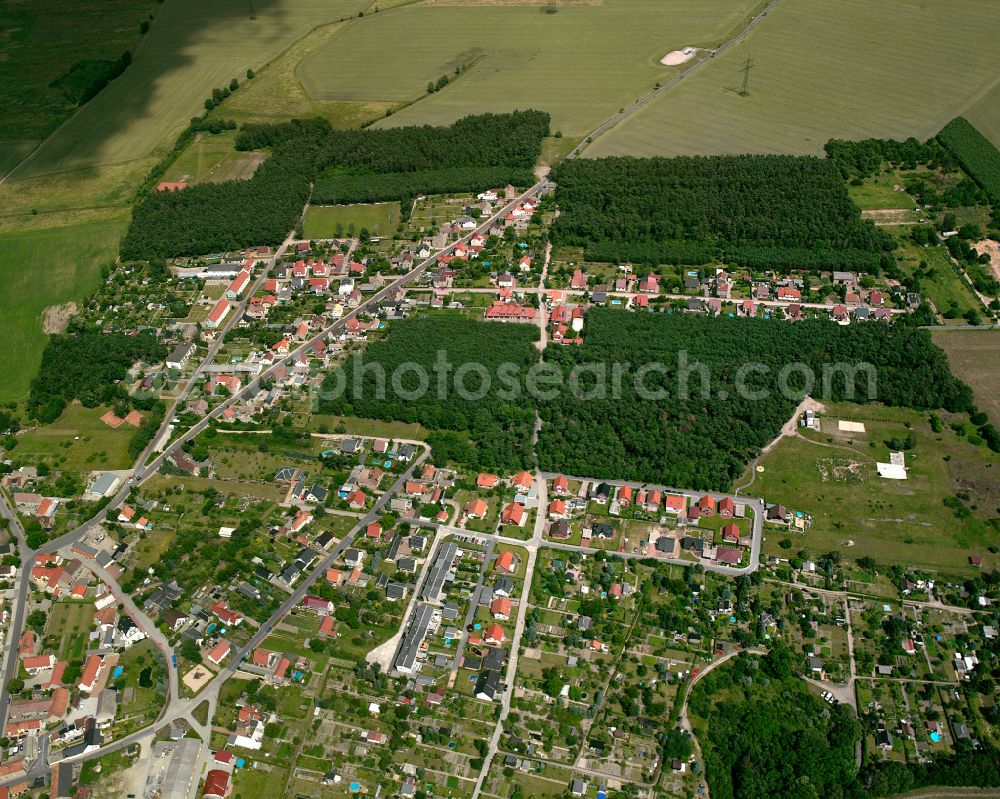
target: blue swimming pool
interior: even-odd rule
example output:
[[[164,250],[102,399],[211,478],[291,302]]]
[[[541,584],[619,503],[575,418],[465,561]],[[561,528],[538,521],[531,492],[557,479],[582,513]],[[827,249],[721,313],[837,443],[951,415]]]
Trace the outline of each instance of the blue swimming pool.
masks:
[[[930,736],[931,741],[936,743],[942,741],[942,734],[935,732],[931,732],[929,738]]]

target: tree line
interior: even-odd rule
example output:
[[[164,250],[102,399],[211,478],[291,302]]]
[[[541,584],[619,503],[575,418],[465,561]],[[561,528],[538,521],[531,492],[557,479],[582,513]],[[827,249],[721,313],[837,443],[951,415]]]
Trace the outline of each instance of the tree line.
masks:
[[[891,237],[861,219],[859,210],[850,199],[835,163],[814,157],[743,155],[639,159],[628,157],[565,161],[553,171],[561,213],[552,228],[552,240],[563,245],[584,247],[587,260],[630,261],[646,264],[728,262],[754,267],[845,267],[877,272],[883,255],[896,247]]]
[[[697,489],[726,490],[791,416],[798,400],[779,391],[778,374],[793,361],[807,366],[817,378],[813,394],[819,394],[824,364],[872,364],[877,370],[877,400],[888,405],[961,411],[973,408],[971,390],[952,376],[943,352],[933,345],[928,332],[911,325],[855,325],[845,328],[824,320],[795,323],[749,319],[717,319],[687,314],[632,314],[595,307],[589,311],[583,347],[547,348],[545,358],[558,364],[567,378],[559,395],[538,408],[544,422],[538,445],[539,463],[547,470],[598,477],[630,479]],[[843,371],[831,373],[829,400],[867,401],[869,372],[861,369],[850,380]],[[604,397],[581,400],[599,389],[597,374],[612,375],[616,364],[623,374],[619,396],[612,395],[609,377]],[[744,398],[736,389],[737,375],[746,363],[760,363],[767,371],[746,374],[745,386],[752,392],[767,392],[763,399]],[[658,364],[644,379],[645,397],[636,389],[634,377],[645,364]],[[682,372],[681,352],[690,364],[704,364],[705,384],[703,389],[701,370]],[[576,392],[569,390],[569,375],[583,375]],[[797,391],[806,384],[793,373],[788,384]]]
[[[509,114],[490,114],[466,117],[447,127],[420,126],[378,130],[334,131],[327,120],[295,120],[286,123],[245,125],[235,141],[239,150],[271,148],[271,154],[249,179],[190,186],[181,191],[150,192],[139,202],[121,246],[122,258],[134,260],[196,255],[263,244],[278,245],[297,222],[315,180],[317,202],[401,200],[426,191],[465,191],[514,180],[523,186],[532,182],[531,169],[540,152],[542,138],[548,133],[549,115],[536,111],[516,111]]]
[[[1000,204],[1000,151],[987,139],[966,119],[960,116],[948,123],[939,134],[938,138],[942,145],[951,152],[964,169],[986,192],[995,204]]]

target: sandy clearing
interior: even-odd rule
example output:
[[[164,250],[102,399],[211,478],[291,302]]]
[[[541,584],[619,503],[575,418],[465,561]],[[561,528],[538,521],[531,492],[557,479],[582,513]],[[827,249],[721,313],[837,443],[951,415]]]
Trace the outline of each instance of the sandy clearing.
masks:
[[[42,329],[45,334],[59,334],[65,332],[69,322],[76,314],[78,309],[76,302],[70,301],[62,304],[52,305],[45,308],[42,315]]]
[[[686,47],[682,49],[669,52],[660,59],[660,63],[667,66],[673,66],[685,63],[691,59],[697,52],[697,48],[691,47]]]
[[[993,275],[996,279],[1000,280],[1000,243],[991,239],[987,239],[971,245],[974,250],[981,255],[985,253],[989,254],[990,258],[990,269]]]

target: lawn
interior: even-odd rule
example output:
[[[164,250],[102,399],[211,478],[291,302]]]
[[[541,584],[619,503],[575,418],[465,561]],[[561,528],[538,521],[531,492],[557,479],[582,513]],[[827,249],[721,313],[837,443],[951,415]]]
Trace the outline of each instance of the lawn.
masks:
[[[349,235],[352,230],[357,233],[366,228],[372,236],[390,236],[395,233],[400,217],[400,202],[381,203],[325,206],[310,206],[306,214],[304,225],[304,234],[306,238],[330,238]]]
[[[128,442],[136,429],[125,423],[115,430],[100,421],[100,417],[110,409],[106,406],[88,408],[73,402],[52,425],[32,429],[18,436],[18,445],[14,451],[18,457],[30,456],[34,460],[45,458],[51,466],[68,471],[86,472],[98,469],[125,469],[131,465],[132,460],[128,452]]]
[[[553,115],[553,128],[569,135],[583,135],[677,71],[657,62],[670,49],[691,45],[713,46],[741,24],[754,5],[753,0],[618,0],[612,3],[560,5],[556,14],[544,14],[537,5],[411,5],[355,21],[302,61],[298,74],[308,95],[315,99],[407,102],[423,97],[427,84],[444,74],[453,77],[449,86],[399,111],[378,125],[447,124],[467,114],[536,107]],[[460,66],[466,69],[459,77],[454,74]]]
[[[895,563],[959,573],[969,572],[968,555],[981,554],[991,564],[997,557],[987,552],[987,545],[1000,543],[1000,534],[983,521],[1000,502],[1000,483],[994,473],[995,457],[983,446],[973,446],[946,426],[941,434],[932,433],[925,414],[903,409],[846,405],[830,407],[822,419],[823,429],[812,442],[802,437],[785,438],[762,461],[765,471],[758,474],[749,492],[768,501],[813,514],[813,524],[802,534],[765,525],[765,552],[788,556],[777,544],[786,537],[792,540],[791,552],[805,547],[815,556],[835,549],[856,558],[867,555],[882,563]],[[875,461],[888,461],[887,438],[907,436],[906,422],[911,423],[917,445],[905,454],[908,476],[906,481],[883,480],[875,474]],[[961,490],[969,493],[972,512],[960,519],[943,501]],[[839,418],[860,421],[866,425],[866,434],[841,434],[836,430]],[[851,476],[846,469],[853,464],[857,472]]]
[[[975,120],[996,136],[998,125],[995,96],[992,109],[981,98],[997,84],[1000,61],[993,32],[1000,26],[1000,4],[963,0],[942,4],[916,4],[908,0],[889,0],[875,4],[861,0],[832,3],[822,0],[780,3],[747,38],[628,118],[587,150],[588,156],[705,154],[754,152],[819,153],[828,138],[903,137],[929,138],[972,103],[984,102]],[[739,85],[748,55],[753,61],[747,97],[726,89]],[[947,70],[934,68],[927,60],[934,53],[952,53]]]
[[[221,0],[207,5],[196,0],[173,0],[160,6],[156,20],[134,55],[133,64],[42,146],[35,156],[15,173],[18,177],[44,174],[132,160],[146,156],[167,137],[175,134],[191,117],[203,111],[203,103],[215,87],[227,86],[232,78],[244,79],[247,68],[259,69],[317,26],[351,16],[368,4],[363,0],[258,0],[250,6],[243,0]]]
[[[946,352],[952,371],[972,388],[976,402],[990,417],[994,425],[1000,426],[1000,396],[997,392],[996,378],[1000,371],[1000,331],[934,331],[932,335],[935,343]]]
[[[46,636],[56,637],[60,639],[55,651],[59,660],[79,660],[85,653],[87,646],[89,633],[93,624],[94,602],[61,601],[52,605],[46,628]]]
[[[113,263],[117,254],[117,244],[125,225],[121,218],[86,225],[0,234],[0,337],[5,344],[0,353],[0,403],[26,399],[30,382],[38,369],[47,337],[42,328],[42,315],[47,307],[73,301],[78,302],[99,287],[102,266]]]

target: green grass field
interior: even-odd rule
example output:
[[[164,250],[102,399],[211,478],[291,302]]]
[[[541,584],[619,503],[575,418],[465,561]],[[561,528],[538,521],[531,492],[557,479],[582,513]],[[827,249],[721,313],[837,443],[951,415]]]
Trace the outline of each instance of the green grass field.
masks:
[[[751,152],[819,153],[828,138],[907,137],[928,138],[969,106],[984,101],[981,113],[994,121],[985,128],[997,134],[1000,112],[986,107],[983,97],[997,85],[1000,62],[994,34],[1000,24],[1000,4],[966,0],[937,4],[898,0],[874,3],[858,0],[831,3],[824,0],[797,0],[780,3],[747,38],[631,116],[588,149],[587,155],[661,155]],[[726,89],[740,84],[741,69],[749,55],[754,60],[748,98]],[[939,68],[947,55],[948,69]]]
[[[302,62],[298,75],[312,99],[400,102],[421,98],[428,82],[468,64],[469,69],[441,91],[399,111],[378,125],[447,124],[467,114],[535,107],[553,115],[553,129],[572,135],[584,134],[677,71],[657,62],[668,51],[689,45],[715,45],[744,20],[756,3],[750,0],[735,3],[725,0],[617,0],[610,2],[560,6],[557,14],[545,14],[538,5],[412,6],[354,21]]]
[[[125,228],[124,220],[116,219],[88,225],[0,234],[0,336],[6,344],[0,352],[0,402],[20,401],[26,397],[30,381],[37,371],[47,337],[42,328],[42,314],[47,307],[82,299],[99,285],[101,267],[116,260],[118,241]]]
[[[215,87],[227,86],[233,77],[243,80],[247,68],[260,68],[320,24],[351,16],[368,4],[363,0],[256,0],[253,19],[245,0],[220,0],[209,5],[192,0],[172,0],[160,7],[155,23],[136,51],[132,65],[84,108],[14,173],[18,178],[133,160],[147,156],[164,138],[175,134],[191,117],[203,111],[203,102]]]
[[[968,555],[978,554],[993,565],[998,557],[987,552],[987,545],[1000,543],[1000,532],[985,523],[1000,502],[1000,484],[995,473],[997,458],[982,445],[974,446],[947,427],[940,435],[931,432],[926,413],[875,406],[830,405],[822,420],[823,431],[807,440],[801,436],[783,440],[761,461],[765,469],[746,492],[814,515],[813,525],[802,535],[765,524],[765,552],[783,556],[806,547],[815,557],[835,549],[852,557],[871,556],[878,561],[957,572],[969,572]],[[883,480],[875,474],[875,461],[888,461],[887,439],[909,434],[904,422],[910,422],[918,440],[915,448],[905,453],[909,479],[903,481]],[[961,520],[942,502],[960,490],[967,491],[980,510]],[[865,434],[843,434],[836,429],[839,418],[864,422]],[[794,542],[790,551],[781,549],[777,543],[786,536]]]
[[[924,248],[909,241],[901,240],[901,245],[895,253],[899,267],[907,274],[918,272],[923,261],[927,264],[920,282],[920,290],[935,306],[943,314],[955,302],[961,314],[970,309],[981,310],[981,307],[967,286],[955,271],[949,259],[947,250],[943,247]],[[960,317],[943,321],[947,324],[967,324],[966,320]],[[888,228],[895,231],[907,228]]]
[[[217,135],[207,134],[199,134],[191,144],[185,148],[165,173],[164,180],[194,182],[218,182],[234,179],[246,179],[252,176],[257,166],[262,162],[264,155],[258,152],[238,152],[234,148],[237,131],[226,131]]]
[[[932,331],[934,342],[946,352],[953,373],[968,384],[973,390],[976,404],[989,415],[994,425],[1000,426],[1000,396],[997,392],[996,376],[1000,373],[1000,331],[966,331]]]
[[[372,236],[390,236],[395,232],[400,216],[400,207],[398,202],[387,203],[323,206],[311,206],[306,215],[304,225],[304,235],[308,238],[330,238],[336,235],[337,226],[341,225],[341,235],[345,235],[352,224],[356,233],[366,227]]]
[[[32,462],[45,458],[51,465],[69,471],[85,472],[97,469],[123,469],[130,466],[131,460],[128,454],[128,442],[135,429],[129,425],[122,425],[115,431],[100,421],[100,417],[110,409],[106,406],[88,408],[75,403],[69,405],[60,417],[51,424],[22,433],[18,437],[18,444],[15,451],[18,456],[31,456]]]
[[[86,651],[88,635],[93,625],[94,602],[61,601],[54,604],[49,614],[45,635],[60,639],[56,649],[57,656],[60,660],[79,659]]]

